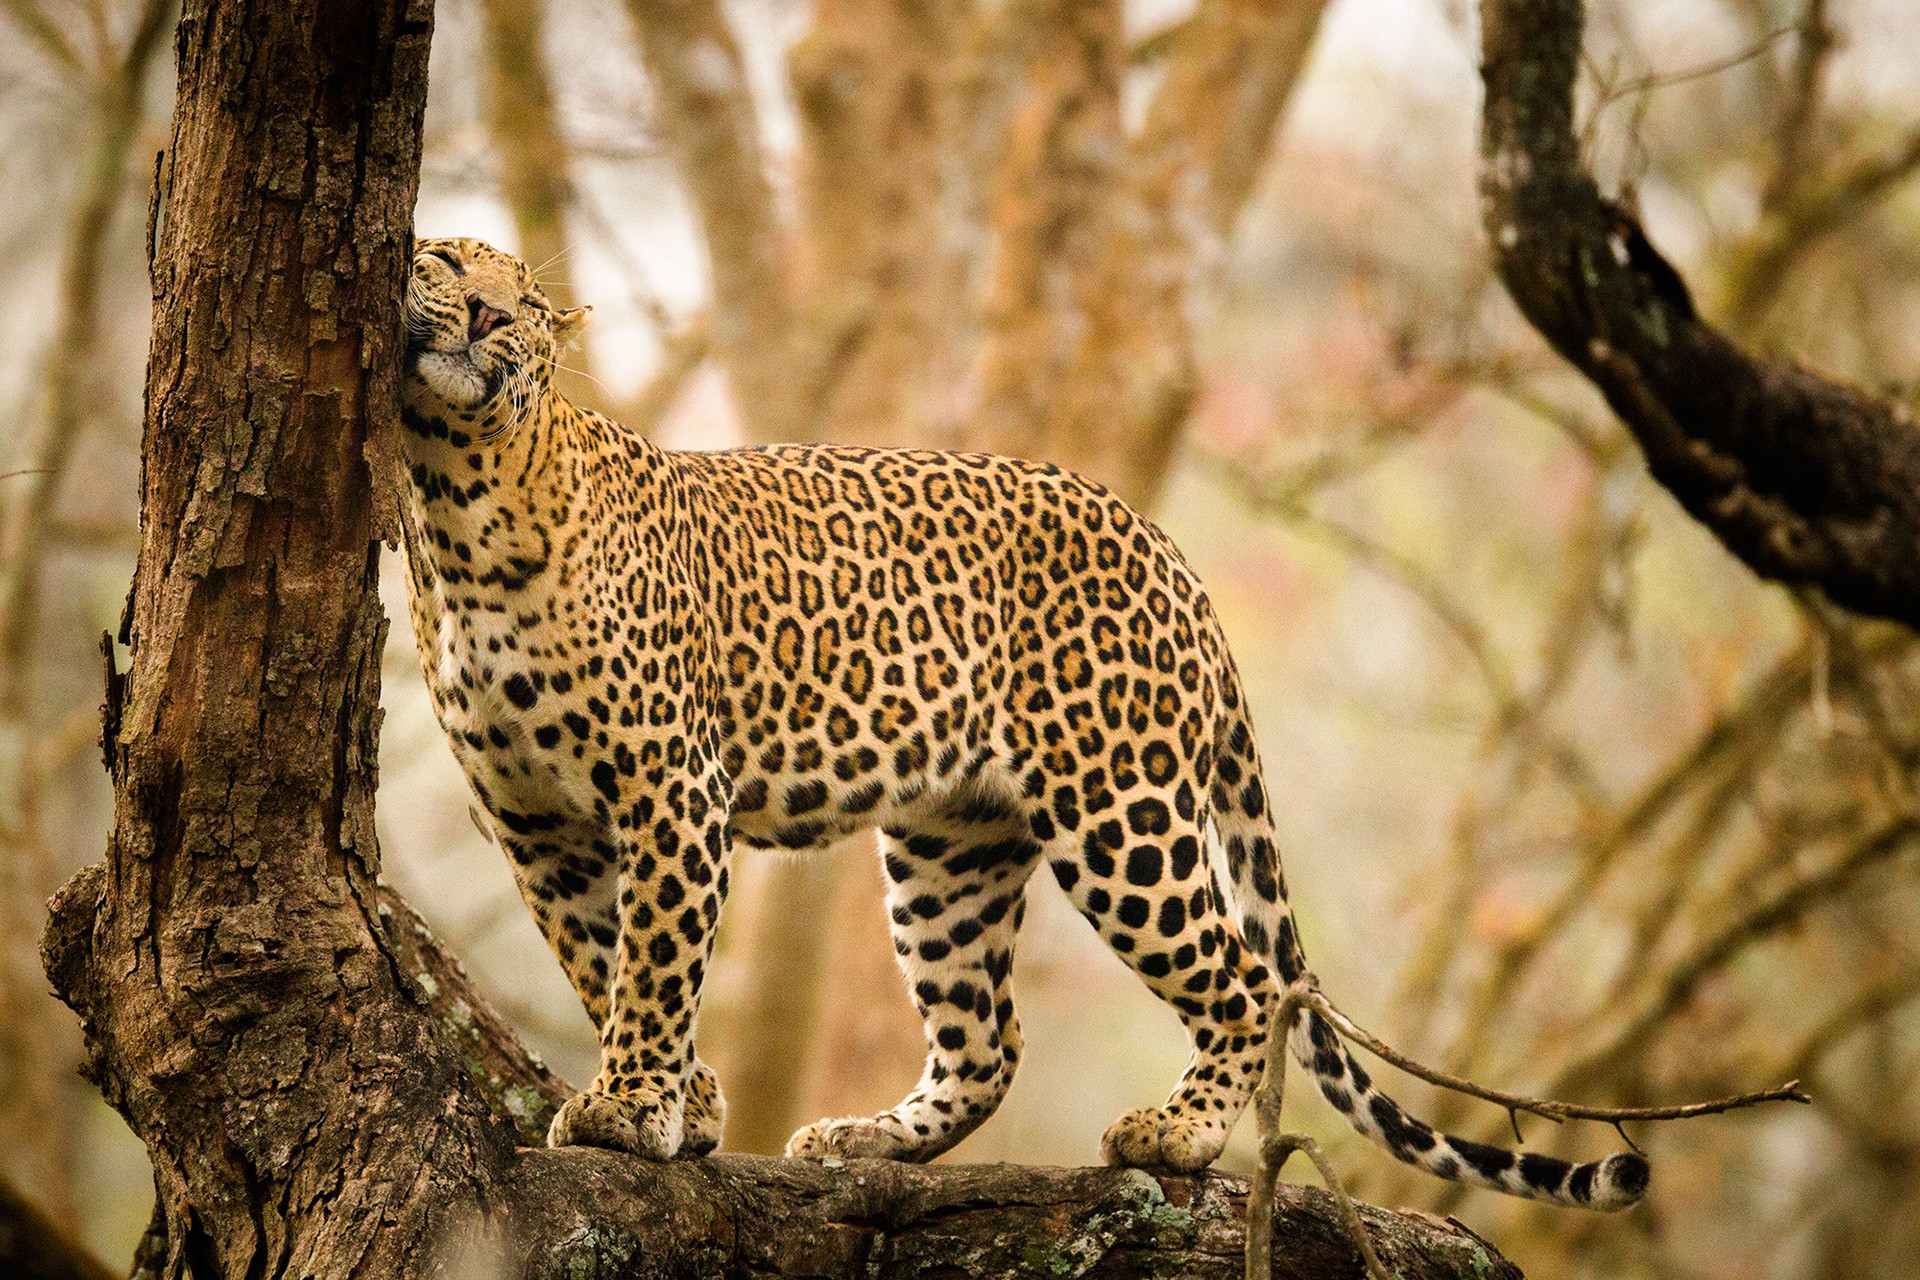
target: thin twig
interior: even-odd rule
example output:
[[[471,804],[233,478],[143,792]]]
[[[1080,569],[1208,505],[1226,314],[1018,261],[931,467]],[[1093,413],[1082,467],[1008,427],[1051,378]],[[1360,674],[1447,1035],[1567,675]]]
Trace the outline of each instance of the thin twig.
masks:
[[[1827,0],[1807,0],[1799,21],[1796,47],[1787,95],[1776,126],[1776,153],[1772,170],[1762,190],[1762,210],[1775,210],[1802,179],[1824,83],[1824,72],[1838,40],[1827,15]]]
[[[1271,1220],[1273,1199],[1281,1167],[1294,1151],[1306,1151],[1338,1203],[1372,1280],[1388,1280],[1356,1211],[1327,1160],[1310,1138],[1279,1131],[1287,1058],[1287,1041],[1294,1018],[1305,1007],[1325,1018],[1339,1034],[1391,1064],[1429,1083],[1504,1106],[1519,1138],[1517,1115],[1521,1110],[1559,1123],[1571,1118],[1610,1122],[1630,1147],[1634,1145],[1621,1127],[1624,1122],[1683,1119],[1740,1109],[1772,1101],[1811,1102],[1795,1080],[1774,1088],[1696,1103],[1659,1107],[1597,1107],[1532,1097],[1491,1089],[1431,1068],[1391,1048],[1348,1018],[1319,989],[1310,973],[1292,982],[1277,1003],[1269,1027],[1268,1055],[1263,1078],[1252,1099],[1262,1155],[1249,1189],[1245,1280],[1267,1280],[1271,1275]]]
[[[1286,989],[1269,1024],[1268,1057],[1263,1077],[1253,1099],[1261,1156],[1249,1188],[1244,1280],[1272,1280],[1271,1239],[1274,1198],[1281,1169],[1295,1151],[1304,1151],[1316,1167],[1360,1253],[1369,1280],[1392,1280],[1373,1249],[1370,1236],[1331,1164],[1311,1137],[1279,1131],[1286,1071],[1288,1030],[1297,1012],[1318,994],[1310,975],[1296,980]]]
[[[1802,29],[1800,23],[1794,22],[1774,29],[1744,48],[1728,55],[1680,71],[1646,74],[1615,85],[1605,86],[1597,98],[1591,113],[1595,118],[1614,103],[1626,98],[1714,76],[1736,68],[1763,54],[1781,39]]]
[[[1696,1103],[1657,1107],[1601,1107],[1533,1097],[1492,1089],[1425,1065],[1396,1050],[1362,1028],[1335,1007],[1316,987],[1301,998],[1303,1003],[1326,1018],[1340,1034],[1385,1061],[1429,1083],[1500,1105],[1510,1111],[1524,1111],[1559,1123],[1570,1118],[1616,1123],[1627,1121],[1680,1119],[1729,1111],[1774,1101],[1811,1102],[1795,1080],[1770,1089]]]

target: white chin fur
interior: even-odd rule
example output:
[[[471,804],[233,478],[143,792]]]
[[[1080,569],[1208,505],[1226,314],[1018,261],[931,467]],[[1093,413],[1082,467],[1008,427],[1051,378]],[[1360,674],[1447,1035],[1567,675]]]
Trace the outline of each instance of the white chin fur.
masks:
[[[483,401],[487,394],[487,379],[464,352],[455,354],[426,350],[419,355],[416,367],[418,375],[428,388],[443,401],[458,408],[473,408]]]

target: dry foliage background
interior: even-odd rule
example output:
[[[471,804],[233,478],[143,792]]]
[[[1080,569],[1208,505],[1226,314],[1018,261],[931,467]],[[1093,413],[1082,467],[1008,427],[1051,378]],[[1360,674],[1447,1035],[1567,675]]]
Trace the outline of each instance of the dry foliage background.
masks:
[[[418,228],[512,245],[598,315],[567,390],[686,448],[795,437],[988,448],[1057,458],[1149,504],[1208,579],[1254,697],[1308,953],[1342,1006],[1404,1048],[1492,1083],[1594,1102],[1685,1100],[1801,1077],[1817,1103],[1645,1130],[1657,1177],[1648,1205],[1616,1220],[1535,1209],[1405,1176],[1305,1094],[1292,1104],[1362,1197],[1460,1214],[1534,1276],[1904,1277],[1920,1252],[1919,647],[1911,635],[1757,583],[1653,485],[1625,432],[1520,322],[1490,272],[1475,205],[1475,15],[1456,0],[1208,0],[1201,22],[1180,2],[440,0]],[[167,119],[170,8],[159,0],[0,1],[0,595],[0,1172],[119,1265],[146,1220],[151,1196],[139,1147],[75,1072],[79,1039],[33,955],[47,893],[99,849],[111,814],[95,750],[99,633],[115,626],[133,559],[147,190]],[[1728,332],[1911,401],[1920,355],[1920,12],[1902,0],[1595,0],[1584,108],[1593,167],[1636,197],[1648,227]],[[851,847],[814,862],[748,861],[731,909],[701,1035],[736,1108],[729,1146],[772,1151],[803,1120],[890,1104],[918,1071],[917,1026],[891,967],[870,852]],[[387,869],[565,1075],[591,1076],[592,1034],[481,835],[399,627],[389,647],[380,814]],[[1053,894],[1038,894],[1018,965],[1029,1057],[1004,1109],[956,1158],[1082,1164],[1119,1111],[1158,1100],[1185,1057],[1178,1027]],[[1433,1117],[1490,1137],[1505,1115],[1404,1085]],[[1615,1137],[1533,1123],[1529,1144],[1594,1153]]]

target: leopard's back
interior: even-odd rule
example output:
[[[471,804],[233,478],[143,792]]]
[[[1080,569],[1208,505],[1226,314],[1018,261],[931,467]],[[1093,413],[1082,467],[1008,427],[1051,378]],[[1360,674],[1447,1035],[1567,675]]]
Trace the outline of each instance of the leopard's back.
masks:
[[[885,825],[962,787],[1013,792],[1084,771],[1062,767],[1067,758],[1096,757],[1091,767],[1125,779],[1131,757],[1166,749],[1200,757],[1219,718],[1223,651],[1204,593],[1165,535],[1101,485],[1047,464],[980,454],[786,445],[676,458],[688,519],[680,544],[714,624],[723,764],[734,781],[734,829],[748,843],[807,848],[867,826]]]

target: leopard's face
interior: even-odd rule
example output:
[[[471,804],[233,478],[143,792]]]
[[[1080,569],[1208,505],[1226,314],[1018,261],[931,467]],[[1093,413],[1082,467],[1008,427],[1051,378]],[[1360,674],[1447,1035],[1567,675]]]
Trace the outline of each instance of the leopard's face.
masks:
[[[408,393],[428,397],[469,414],[488,412],[497,405],[510,410],[509,421],[546,387],[559,346],[584,318],[586,309],[555,311],[524,262],[475,238],[418,239],[406,300]]]

